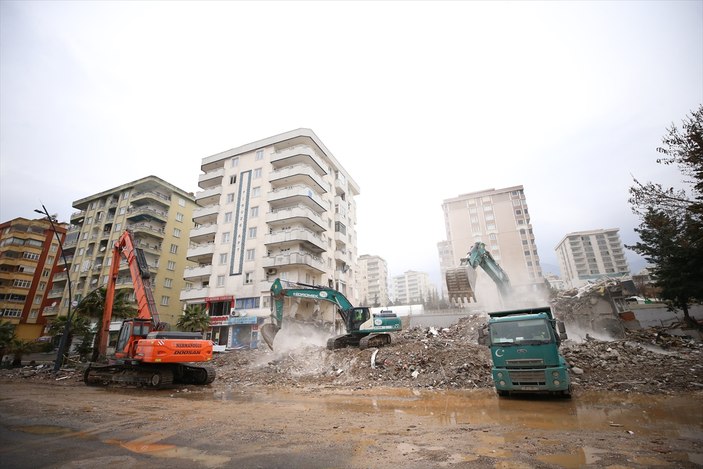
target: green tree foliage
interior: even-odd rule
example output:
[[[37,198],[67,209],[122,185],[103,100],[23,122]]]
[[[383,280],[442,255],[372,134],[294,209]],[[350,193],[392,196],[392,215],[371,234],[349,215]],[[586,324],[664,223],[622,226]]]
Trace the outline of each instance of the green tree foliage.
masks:
[[[91,360],[96,362],[99,358],[99,347],[96,345],[100,343],[102,333],[101,326],[105,305],[107,291],[104,286],[90,292],[77,306],[75,310],[78,315],[97,321],[96,331],[92,340],[92,353]],[[134,317],[138,314],[133,302],[129,299],[130,290],[122,289],[115,290],[112,312],[112,319],[121,319]],[[79,353],[88,353],[88,350],[82,349]]]
[[[73,340],[76,335],[83,337],[92,333],[92,325],[90,319],[86,317],[73,314],[73,317],[66,344],[66,355],[70,352]],[[62,335],[64,330],[67,325],[67,316],[58,316],[49,323],[48,331],[49,335],[56,336]]]
[[[650,271],[657,286],[661,288],[661,295],[670,305],[683,311],[687,322],[695,324],[689,314],[688,304],[692,301],[703,300],[703,105],[682,121],[681,129],[672,124],[663,140],[663,146],[656,149],[663,156],[657,159],[658,163],[678,166],[684,178],[683,182],[689,190],[663,187],[660,183],[648,182],[644,184],[635,179],[635,185],[630,188],[630,202],[633,212],[640,216],[641,224],[636,230],[641,240],[628,248],[642,255],[651,266]]]
[[[177,326],[179,330],[191,332],[202,332],[206,331],[210,323],[210,318],[203,304],[192,304],[191,305],[187,305],[182,316],[178,319]]]
[[[10,343],[9,348],[10,353],[14,356],[11,364],[12,367],[20,367],[23,356],[32,352],[35,351],[37,344],[36,342],[17,338],[13,338]]]
[[[11,343],[15,336],[15,325],[8,321],[0,321],[0,364],[5,355],[9,350]]]

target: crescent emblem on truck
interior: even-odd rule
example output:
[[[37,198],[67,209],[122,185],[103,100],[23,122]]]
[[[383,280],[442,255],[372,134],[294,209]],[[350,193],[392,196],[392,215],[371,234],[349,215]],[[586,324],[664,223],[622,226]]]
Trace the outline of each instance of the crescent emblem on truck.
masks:
[[[374,322],[375,325],[378,326],[382,325],[382,320],[380,319],[375,319]]]
[[[495,356],[498,357],[502,357],[504,354],[504,350],[502,349],[497,349],[495,352]]]

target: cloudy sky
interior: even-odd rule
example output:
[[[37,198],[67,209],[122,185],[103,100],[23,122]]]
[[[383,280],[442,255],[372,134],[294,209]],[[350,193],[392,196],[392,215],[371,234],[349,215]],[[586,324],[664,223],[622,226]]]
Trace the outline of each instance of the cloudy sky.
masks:
[[[384,256],[394,276],[410,269],[426,271],[439,283],[437,243],[445,238],[441,201],[478,190],[524,185],[543,270],[558,271],[554,247],[570,231],[617,227],[625,244],[636,242],[637,220],[626,201],[633,177],[680,186],[678,171],[656,164],[656,149],[667,128],[703,103],[703,1],[551,2],[207,2],[0,1],[0,11],[0,221],[37,215],[32,211],[43,204],[63,221],[69,220],[73,201],[152,173],[185,190],[196,192],[201,158],[298,127],[311,127],[361,187],[358,199],[358,253]],[[640,269],[643,260],[628,251],[631,267]]]

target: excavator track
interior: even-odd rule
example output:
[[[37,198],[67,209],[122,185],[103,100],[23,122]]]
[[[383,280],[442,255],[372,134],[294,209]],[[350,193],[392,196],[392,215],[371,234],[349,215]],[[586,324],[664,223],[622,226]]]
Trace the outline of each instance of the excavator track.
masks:
[[[359,349],[363,350],[370,347],[382,347],[391,344],[391,335],[386,333],[373,333],[375,334],[370,334],[362,338],[359,343]]]
[[[206,385],[214,381],[216,374],[214,368],[208,366],[177,364],[160,364],[156,365],[144,364],[139,365],[125,364],[98,365],[92,364],[84,371],[84,381],[87,386],[108,386],[112,384],[133,385],[143,386],[158,389],[167,388],[175,384],[185,384]]]

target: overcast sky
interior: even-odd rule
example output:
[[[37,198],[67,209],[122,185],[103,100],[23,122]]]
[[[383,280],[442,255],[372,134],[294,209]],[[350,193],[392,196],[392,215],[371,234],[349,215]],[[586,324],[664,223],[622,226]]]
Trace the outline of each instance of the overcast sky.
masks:
[[[554,247],[568,232],[617,227],[625,244],[636,242],[635,228],[639,223],[626,201],[633,177],[680,186],[678,171],[656,164],[656,149],[670,124],[677,124],[703,102],[703,1],[589,2],[164,2],[12,2],[2,0],[0,10],[0,222],[19,217],[34,218],[42,204],[68,222],[73,201],[151,174],[195,193],[202,157],[300,127],[311,127],[360,186],[357,226],[359,253],[385,257],[393,276],[409,270],[427,271],[439,283],[438,242],[446,239],[441,201],[469,192],[523,184],[544,272],[558,271]],[[642,259],[628,251],[632,268],[642,268]]]

